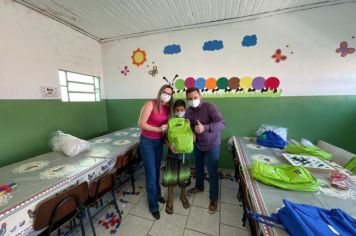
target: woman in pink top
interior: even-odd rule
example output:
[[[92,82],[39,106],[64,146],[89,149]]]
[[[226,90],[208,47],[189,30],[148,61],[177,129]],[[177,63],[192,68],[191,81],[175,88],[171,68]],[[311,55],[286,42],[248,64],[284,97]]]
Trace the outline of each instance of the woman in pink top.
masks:
[[[164,134],[167,128],[167,123],[173,107],[173,89],[170,85],[165,85],[160,88],[156,99],[150,100],[146,102],[141,111],[138,123],[138,127],[141,129],[140,142],[140,150],[144,165],[146,178],[146,189],[150,211],[155,219],[159,219],[160,217],[158,202],[164,203],[165,199],[161,196],[160,181],[160,166],[163,152]]]

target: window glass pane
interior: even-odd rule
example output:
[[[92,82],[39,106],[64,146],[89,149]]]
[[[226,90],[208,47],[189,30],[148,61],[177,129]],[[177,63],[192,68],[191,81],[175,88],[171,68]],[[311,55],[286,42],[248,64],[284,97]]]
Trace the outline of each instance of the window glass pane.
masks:
[[[59,77],[60,85],[62,86],[66,86],[66,76],[64,71],[59,71]]]
[[[61,97],[63,102],[68,102],[68,96],[67,87],[62,87],[60,88],[61,90]]]
[[[101,100],[100,96],[100,92],[97,91],[95,95],[96,97],[96,101],[100,101]]]
[[[67,80],[69,81],[73,81],[85,83],[89,83],[93,84],[94,83],[93,78],[93,76],[84,75],[80,74],[73,73],[71,72],[67,72]]]
[[[98,77],[94,77],[95,85],[96,88],[100,88],[100,81]]]
[[[94,93],[69,93],[69,97],[70,101],[95,101],[95,97]]]
[[[71,91],[82,92],[94,92],[94,85],[82,84],[70,82],[68,82],[68,89],[71,93]]]

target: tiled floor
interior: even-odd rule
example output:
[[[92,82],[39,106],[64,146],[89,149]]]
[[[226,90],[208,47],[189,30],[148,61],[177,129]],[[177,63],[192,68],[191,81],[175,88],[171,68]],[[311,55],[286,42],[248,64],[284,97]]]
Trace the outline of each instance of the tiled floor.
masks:
[[[170,215],[166,214],[164,204],[160,204],[161,208],[161,216],[160,220],[154,220],[148,209],[148,205],[145,191],[145,177],[142,169],[135,174],[138,195],[122,194],[126,191],[131,191],[131,185],[127,183],[120,187],[118,191],[117,198],[120,208],[123,212],[123,218],[121,224],[116,224],[110,225],[111,213],[115,212],[114,208],[110,205],[95,217],[95,222],[96,234],[99,236],[113,235],[144,236],[162,236],[166,235],[173,236],[204,236],[208,235],[213,236],[217,235],[226,236],[235,235],[248,236],[250,234],[247,228],[242,226],[241,220],[243,211],[236,197],[237,191],[237,183],[229,179],[220,179],[219,211],[213,215],[208,213],[209,196],[208,192],[209,188],[209,183],[205,181],[205,192],[187,196],[192,206],[188,209],[184,209],[179,199],[180,189],[175,187],[174,196],[174,214]],[[91,229],[88,223],[86,225],[86,235],[92,235]],[[232,173],[232,170],[222,170],[223,174]],[[162,194],[166,197],[166,188],[162,187]],[[195,182],[192,178],[192,184],[188,188],[193,187]],[[71,235],[82,235],[79,231]],[[104,221],[108,222],[105,229]]]

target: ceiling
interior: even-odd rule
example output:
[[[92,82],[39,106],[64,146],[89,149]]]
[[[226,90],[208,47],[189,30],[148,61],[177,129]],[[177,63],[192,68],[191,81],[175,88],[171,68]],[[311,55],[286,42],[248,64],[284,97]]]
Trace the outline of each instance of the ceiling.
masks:
[[[213,25],[263,17],[278,14],[337,4],[356,1],[334,0],[235,0],[13,0],[19,3],[48,16],[77,30],[101,42],[144,35],[161,32]]]

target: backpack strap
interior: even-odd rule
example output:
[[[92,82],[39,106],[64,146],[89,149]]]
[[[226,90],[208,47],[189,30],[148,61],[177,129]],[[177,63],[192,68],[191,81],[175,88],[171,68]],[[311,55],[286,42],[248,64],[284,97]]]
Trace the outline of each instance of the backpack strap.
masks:
[[[271,227],[274,227],[279,228],[285,230],[285,229],[279,219],[274,215],[276,214],[272,214],[272,216],[268,216],[259,214],[255,212],[251,211],[248,209],[246,209],[249,218],[250,218],[256,221],[256,222],[261,223],[267,225]]]

